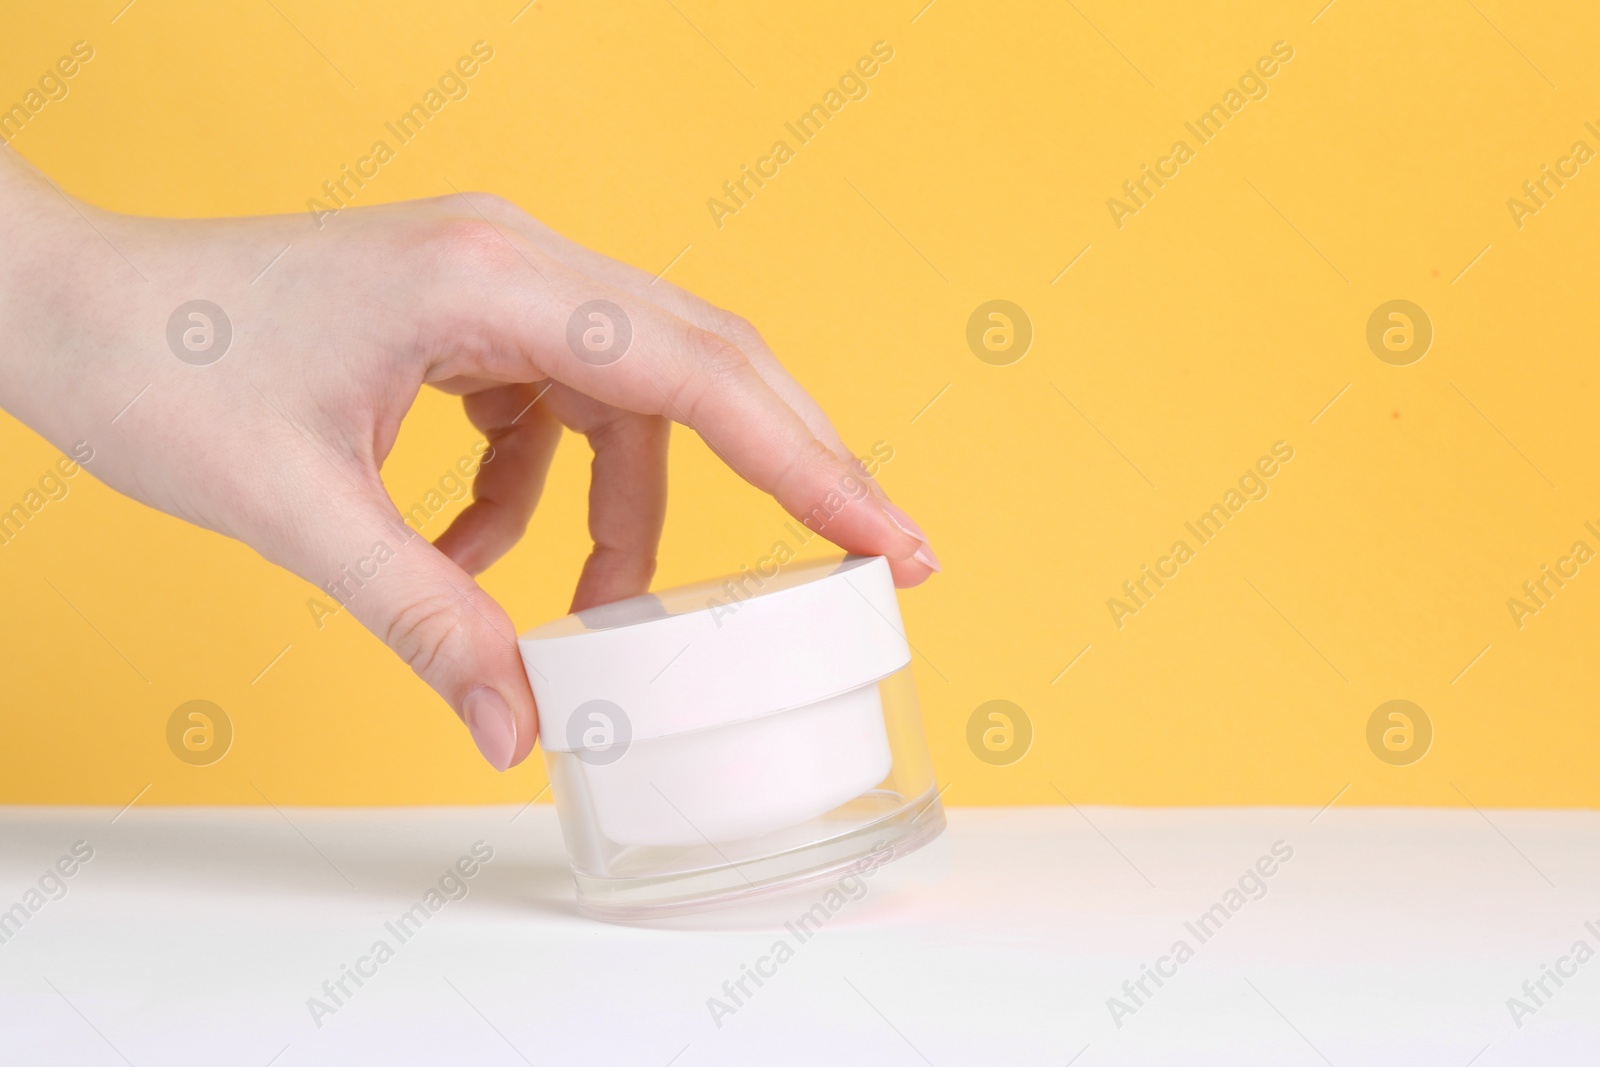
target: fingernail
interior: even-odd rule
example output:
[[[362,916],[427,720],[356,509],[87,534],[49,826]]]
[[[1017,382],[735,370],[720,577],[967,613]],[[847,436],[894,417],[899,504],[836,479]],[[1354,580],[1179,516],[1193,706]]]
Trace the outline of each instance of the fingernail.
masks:
[[[916,561],[925,565],[935,572],[941,572],[942,568],[930,545],[924,543],[912,557]]]
[[[929,538],[904,510],[887,500],[882,500],[881,506],[890,519],[901,531],[922,541],[926,546],[929,542]]]
[[[502,773],[510,767],[515,751],[517,738],[516,725],[511,710],[495,690],[485,685],[472,690],[463,701],[463,718],[477,747],[488,762]]]

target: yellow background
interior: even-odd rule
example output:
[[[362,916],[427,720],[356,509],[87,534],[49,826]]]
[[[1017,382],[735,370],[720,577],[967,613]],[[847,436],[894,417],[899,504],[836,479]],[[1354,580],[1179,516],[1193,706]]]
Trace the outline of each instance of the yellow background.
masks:
[[[361,194],[360,204],[478,189],[501,193],[575,239],[667,277],[751,318],[861,452],[880,439],[895,449],[882,481],[930,533],[946,572],[902,597],[932,750],[948,803],[1308,804],[1369,804],[1596,806],[1598,562],[1518,629],[1505,602],[1600,520],[1594,304],[1600,161],[1518,228],[1505,202],[1600,123],[1600,15],[1592,5],[1471,0],[1192,5],[934,3],[765,5],[673,0],[464,3],[228,4],[112,0],[11,14],[0,40],[0,102],[10,104],[80,38],[97,54],[12,144],[73,194],[114,210],[168,216],[297,211],[479,39],[495,58]],[[81,476],[0,552],[1,802],[124,804],[149,785],[141,803],[409,804],[524,801],[545,785],[540,758],[502,777],[485,766],[451,712],[348,616],[317,629],[305,603],[314,590],[232,543],[141,507]],[[679,430],[658,585],[697,580],[755,562],[783,535],[783,515]],[[587,449],[567,440],[529,538],[483,580],[523,628],[563,613],[583,555]],[[1148,606],[1117,629],[1105,604],[1280,439],[1296,457]],[[895,57],[756,197],[718,229],[705,203],[881,39]],[[1105,202],[1159,157],[1279,39],[1295,57],[1144,209],[1117,228]],[[425,396],[384,474],[402,509],[417,501],[476,440],[454,399]],[[165,747],[167,717],[189,699],[216,701],[235,723],[233,750],[210,768],[183,765]],[[1372,309],[1396,297],[1419,303],[1436,329],[1431,352],[1410,367],[1380,363],[1364,341]],[[1023,306],[1036,329],[1031,351],[1010,367],[981,363],[964,341],[969,314],[997,297]],[[968,716],[991,699],[1013,700],[1033,721],[1033,748],[1009,767],[984,764],[966,746]],[[1425,708],[1436,737],[1420,763],[1390,767],[1366,747],[1368,715],[1395,697]],[[0,507],[22,499],[56,454],[16,421],[0,417]]]

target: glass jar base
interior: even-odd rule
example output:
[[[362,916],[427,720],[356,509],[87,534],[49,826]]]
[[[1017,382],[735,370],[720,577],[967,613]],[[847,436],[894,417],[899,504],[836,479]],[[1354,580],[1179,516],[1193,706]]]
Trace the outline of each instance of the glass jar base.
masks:
[[[587,916],[609,922],[636,922],[726,908],[820,884],[852,872],[877,867],[910,854],[939,836],[946,824],[938,793],[932,789],[912,801],[899,800],[892,813],[864,823],[851,819],[841,831],[828,833],[829,815],[805,825],[819,832],[809,843],[767,855],[736,860],[718,850],[722,862],[671,875],[631,877],[599,877],[574,871],[579,910]],[[889,798],[879,794],[880,803]]]

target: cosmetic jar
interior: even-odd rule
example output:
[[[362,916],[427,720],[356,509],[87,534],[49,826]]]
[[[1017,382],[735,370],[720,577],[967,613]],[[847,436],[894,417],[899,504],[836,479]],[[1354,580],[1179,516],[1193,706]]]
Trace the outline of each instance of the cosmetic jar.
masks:
[[[704,910],[823,881],[868,858],[875,864],[909,853],[939,835],[945,823],[928,755],[910,667],[911,655],[886,558],[848,556],[779,566],[633,598],[577,613],[524,633],[518,642],[537,705],[550,782],[583,911],[597,918],[625,921]]]

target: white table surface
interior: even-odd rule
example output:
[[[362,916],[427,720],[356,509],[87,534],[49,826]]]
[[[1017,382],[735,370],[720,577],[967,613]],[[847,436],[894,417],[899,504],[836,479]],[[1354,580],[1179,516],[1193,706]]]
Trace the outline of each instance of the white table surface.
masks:
[[[0,911],[16,903],[80,839],[94,854],[0,949],[0,1065],[610,1064],[691,1067],[706,1064],[1079,1064],[1437,1064],[1451,1067],[1600,1062],[1600,958],[1589,960],[1516,1026],[1506,1002],[1582,939],[1599,951],[1600,867],[1600,813],[1343,809],[954,809],[942,841],[880,872],[803,944],[782,925],[817,902],[817,891],[751,912],[650,927],[607,926],[578,916],[551,808],[347,810],[0,808]],[[494,857],[404,944],[387,928],[480,839]],[[1203,945],[1187,927],[1280,840],[1294,855]],[[1182,938],[1195,952],[1118,1027],[1106,1002]],[[383,938],[395,951],[336,1011],[315,1024],[307,1001]],[[795,951],[718,1026],[707,1003],[782,937]]]

